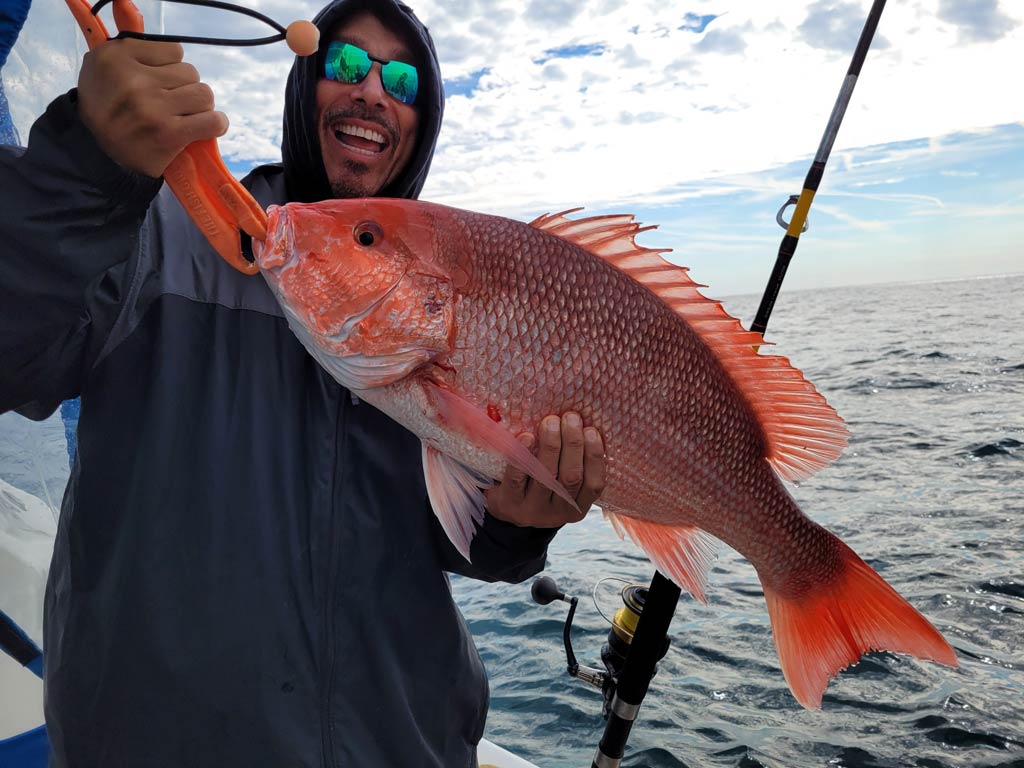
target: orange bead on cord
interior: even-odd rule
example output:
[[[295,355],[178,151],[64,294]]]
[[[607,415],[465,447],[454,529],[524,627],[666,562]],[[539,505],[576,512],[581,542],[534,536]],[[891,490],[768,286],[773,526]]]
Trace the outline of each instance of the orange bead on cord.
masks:
[[[315,54],[318,49],[320,31],[312,22],[299,20],[288,25],[286,33],[286,42],[290,49],[298,56],[307,56]]]

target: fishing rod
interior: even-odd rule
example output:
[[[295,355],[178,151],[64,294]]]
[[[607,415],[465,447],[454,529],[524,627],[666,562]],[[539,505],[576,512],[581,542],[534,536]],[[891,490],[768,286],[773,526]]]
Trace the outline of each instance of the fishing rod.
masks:
[[[537,603],[546,604],[557,598],[571,604],[563,633],[570,674],[603,689],[606,726],[590,768],[619,768],[631,730],[655,672],[657,663],[667,652],[670,642],[668,631],[682,590],[657,570],[648,588],[637,587],[630,598],[623,589],[624,611],[620,609],[601,654],[606,671],[579,666],[571,647],[570,630],[578,599],[561,593],[550,579],[543,577],[534,582],[533,595]],[[800,195],[791,197],[779,210],[776,219],[786,232],[751,330],[764,334],[790,261],[795,253],[800,235],[807,227],[807,215],[821,180],[833,145],[885,4],[885,0],[874,0],[856,47],[851,63]],[[788,225],[783,219],[784,210],[795,203],[796,208]]]
[[[801,233],[807,229],[807,215],[823,175],[833,145],[876,30],[886,0],[874,0],[856,47],[851,63],[811,166],[806,176],[801,194],[790,197],[777,212],[776,221],[787,231],[781,242],[775,264],[750,330],[764,334],[791,259],[795,253]],[[783,212],[791,204],[796,206],[791,220],[787,225],[783,218]]]

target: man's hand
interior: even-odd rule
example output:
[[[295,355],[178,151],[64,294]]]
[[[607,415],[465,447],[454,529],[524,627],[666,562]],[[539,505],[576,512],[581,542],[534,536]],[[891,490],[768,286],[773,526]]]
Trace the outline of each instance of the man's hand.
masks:
[[[569,412],[560,419],[554,415],[546,417],[541,423],[538,458],[559,480],[576,500],[579,511],[514,467],[507,467],[502,482],[485,492],[488,513],[499,519],[516,525],[549,528],[580,521],[603,490],[605,481],[605,463],[603,442],[597,430],[592,427],[584,429],[579,414]],[[531,450],[537,442],[532,434],[524,433],[518,437]]]
[[[183,148],[194,141],[224,135],[228,126],[227,116],[214,110],[214,96],[209,86],[201,82],[196,68],[183,61],[183,50],[181,44],[128,39],[108,41],[85,55],[78,85],[78,105],[80,118],[109,157],[128,169],[156,178],[162,175],[167,167]]]

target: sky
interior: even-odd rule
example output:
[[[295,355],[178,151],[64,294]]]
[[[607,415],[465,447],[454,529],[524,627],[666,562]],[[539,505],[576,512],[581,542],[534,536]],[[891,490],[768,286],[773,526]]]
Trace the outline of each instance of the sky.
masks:
[[[642,244],[674,249],[667,258],[687,267],[712,297],[759,292],[768,278],[783,232],[774,219],[780,206],[799,190],[832,110],[870,4],[867,0],[697,0],[648,2],[629,0],[408,0],[436,38],[447,98],[444,126],[422,199],[525,220],[547,212],[585,206],[584,215],[623,211],[659,228],[642,236]],[[786,282],[786,290],[852,284],[949,279],[1024,271],[1024,91],[1017,82],[1024,69],[1024,3],[1019,0],[904,0],[887,4]],[[232,170],[241,175],[255,164],[279,160],[283,84],[292,58],[283,44],[258,48],[186,47],[186,56],[210,83],[232,127],[219,144]],[[266,29],[233,14],[141,0],[148,19],[177,34],[258,36]],[[18,71],[43,54],[57,24],[34,9],[32,21],[4,75],[12,102],[17,102]],[[283,23],[313,16],[321,4],[294,0],[248,0],[247,4]],[[69,62],[82,54],[63,43]],[[47,87],[21,82],[32,93]]]

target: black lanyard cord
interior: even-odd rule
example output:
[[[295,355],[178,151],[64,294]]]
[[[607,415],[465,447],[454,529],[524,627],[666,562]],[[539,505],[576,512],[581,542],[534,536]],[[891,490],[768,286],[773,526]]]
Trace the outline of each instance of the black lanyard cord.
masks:
[[[164,0],[168,2],[175,2],[187,5],[202,6],[239,13],[256,19],[277,30],[278,34],[260,38],[237,39],[191,36],[182,36],[129,31],[120,31],[115,39],[129,38],[153,41],[188,43],[228,46],[254,46],[274,43],[286,39],[286,28],[266,15],[252,9],[219,0]],[[91,7],[92,15],[97,15],[102,8],[109,4],[113,0],[100,0]]]

